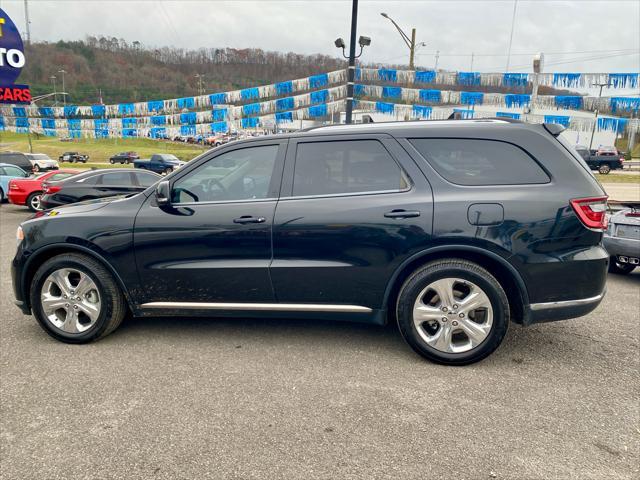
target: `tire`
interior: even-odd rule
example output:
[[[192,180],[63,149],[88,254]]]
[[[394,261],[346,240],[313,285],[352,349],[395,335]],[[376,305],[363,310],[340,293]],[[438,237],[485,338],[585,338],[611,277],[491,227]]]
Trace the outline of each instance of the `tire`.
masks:
[[[87,255],[72,253],[55,256],[43,263],[36,272],[31,282],[30,297],[33,313],[42,328],[52,337],[62,342],[75,344],[86,343],[100,339],[112,333],[121,323],[127,312],[127,307],[124,297],[111,273],[100,263]],[[94,285],[84,294],[88,297],[82,302],[71,299],[71,292],[75,293],[73,283],[77,277],[89,279]],[[56,272],[70,280],[66,288],[70,294],[64,299],[62,290],[54,287],[50,276]],[[54,308],[59,305],[59,309],[52,312],[48,318],[41,300],[43,287],[50,296],[50,301]],[[65,314],[67,310],[75,312],[75,320],[69,322],[70,328],[54,324],[54,320],[62,324],[64,318],[73,318]],[[92,319],[83,312],[90,304],[96,319]],[[98,299],[97,314],[95,307],[96,303],[86,303]],[[71,306],[80,308],[72,309]]]
[[[129,164],[129,160],[127,159],[125,159],[124,162],[125,165],[128,165]]]
[[[38,172],[40,171],[40,168],[38,164],[35,164],[33,167],[33,172],[37,173]]]
[[[608,271],[614,274],[626,275],[630,273],[634,270],[636,266],[632,264],[618,262],[617,257],[615,256],[611,256]]]
[[[0,203],[3,203],[5,198],[4,196],[4,192],[2,188],[0,186]]]
[[[112,163],[112,165],[115,164],[115,160],[114,159],[110,159],[109,161],[111,165]]]
[[[605,175],[610,173],[611,169],[610,165],[606,164],[602,164],[598,169],[599,173]]]
[[[41,190],[36,192],[33,192],[27,197],[26,204],[30,211],[35,212],[44,210],[42,209],[40,201],[42,194]]]
[[[503,340],[507,330],[510,316],[509,305],[505,291],[500,284],[487,270],[472,262],[460,259],[451,258],[433,261],[417,269],[404,283],[399,292],[396,307],[397,322],[402,336],[412,349],[425,358],[437,363],[449,365],[466,365],[482,360],[496,350]],[[449,282],[454,287],[445,289],[443,297],[452,291],[456,292],[446,301],[442,302],[433,288],[435,284],[438,288]],[[485,299],[480,307],[468,310],[464,307],[464,303],[474,298]],[[414,306],[418,306],[427,319],[414,321]],[[473,292],[483,293],[485,297],[470,297]],[[449,341],[444,340],[448,337],[442,332],[449,332]],[[471,336],[465,332],[473,332]]]
[[[167,175],[168,175],[172,173],[173,169],[169,168],[168,168],[164,170],[164,174]]]

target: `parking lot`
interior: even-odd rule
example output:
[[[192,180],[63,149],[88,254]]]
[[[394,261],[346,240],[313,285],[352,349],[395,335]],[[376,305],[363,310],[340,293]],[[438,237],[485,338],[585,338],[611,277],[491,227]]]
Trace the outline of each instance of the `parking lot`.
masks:
[[[24,208],[3,203],[0,207],[0,397],[1,421],[0,479],[134,478],[446,478],[467,479],[498,478],[539,479],[638,478],[640,466],[640,268],[628,277],[610,276],[607,297],[595,312],[581,319],[537,325],[526,329],[512,325],[502,346],[486,361],[466,367],[444,367],[426,362],[407,347],[394,326],[382,327],[332,322],[284,320],[245,320],[186,318],[146,318],[126,321],[116,333],[97,343],[81,346],[61,344],[48,337],[31,317],[23,316],[13,303],[8,265],[15,249],[14,228],[28,216]]]

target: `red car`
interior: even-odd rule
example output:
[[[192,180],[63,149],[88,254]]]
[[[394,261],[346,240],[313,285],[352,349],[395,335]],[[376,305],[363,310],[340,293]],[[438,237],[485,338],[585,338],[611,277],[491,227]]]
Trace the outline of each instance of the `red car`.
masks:
[[[18,205],[25,205],[33,212],[42,210],[40,203],[40,199],[43,192],[42,183],[48,180],[57,181],[81,172],[79,170],[67,169],[61,169],[40,174],[26,178],[19,178],[10,180],[8,187],[8,199],[10,203]]]

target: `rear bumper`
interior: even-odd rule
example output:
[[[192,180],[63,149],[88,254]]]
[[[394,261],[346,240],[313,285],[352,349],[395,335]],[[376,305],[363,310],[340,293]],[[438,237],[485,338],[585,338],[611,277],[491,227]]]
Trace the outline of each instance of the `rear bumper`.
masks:
[[[601,302],[605,295],[606,290],[600,294],[587,298],[554,302],[538,303],[531,304],[529,307],[529,323],[537,323],[554,321],[575,318],[585,315],[593,311]]]
[[[611,256],[617,256],[621,255],[629,257],[640,258],[640,241],[633,239],[618,237],[613,237],[605,235],[603,242],[605,248]]]
[[[17,192],[10,190],[8,191],[7,197],[10,203],[17,205],[25,205],[27,196],[24,192]]]

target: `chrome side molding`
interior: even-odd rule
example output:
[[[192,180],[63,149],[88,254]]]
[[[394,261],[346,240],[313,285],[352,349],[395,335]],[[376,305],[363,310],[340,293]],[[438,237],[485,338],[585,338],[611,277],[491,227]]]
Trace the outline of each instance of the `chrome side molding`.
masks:
[[[532,311],[550,309],[568,307],[578,306],[591,304],[600,301],[604,296],[605,292],[596,296],[587,298],[572,300],[552,302],[540,303],[536,303],[530,304],[530,308]]]
[[[144,309],[179,309],[202,310],[225,310],[248,311],[290,311],[313,312],[331,312],[354,313],[369,313],[373,310],[367,307],[356,305],[307,304],[266,303],[218,303],[196,302],[149,302],[139,306]]]

